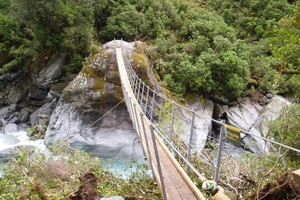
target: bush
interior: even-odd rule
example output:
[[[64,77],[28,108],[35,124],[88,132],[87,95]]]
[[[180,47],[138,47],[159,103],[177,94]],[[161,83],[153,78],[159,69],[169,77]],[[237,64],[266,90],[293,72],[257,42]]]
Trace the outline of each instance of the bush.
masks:
[[[67,145],[62,143],[58,143],[51,146],[48,153],[35,152],[29,149],[19,148],[18,154],[14,155],[3,171],[4,175],[0,179],[0,199],[6,200],[15,199],[66,199],[69,194],[76,191],[80,185],[78,178],[87,172],[91,172],[95,174],[99,180],[98,187],[99,192],[105,196],[119,195],[130,198],[161,199],[161,196],[158,187],[154,185],[152,178],[148,176],[148,170],[147,166],[142,166],[126,180],[116,176],[102,169],[102,163],[100,159],[92,156],[87,153],[71,148]]]

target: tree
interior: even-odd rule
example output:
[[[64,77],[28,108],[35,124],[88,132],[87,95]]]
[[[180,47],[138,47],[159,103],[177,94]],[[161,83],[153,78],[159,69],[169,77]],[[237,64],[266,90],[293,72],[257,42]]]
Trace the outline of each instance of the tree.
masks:
[[[300,71],[300,13],[300,3],[298,3],[295,10],[294,15],[290,16],[287,16],[279,21],[278,25],[273,31],[273,37],[270,38],[270,47],[274,56],[282,63],[282,69],[280,70],[286,70],[284,68]]]
[[[0,13],[0,73],[2,73],[15,68],[20,64],[30,58],[35,52],[32,50],[33,44],[30,49],[28,45],[32,37],[32,35],[30,31],[24,27],[17,21],[12,17],[8,15],[4,15]]]
[[[47,54],[52,54],[58,52],[67,52],[67,62],[71,63],[78,62],[73,59],[78,60],[78,57],[84,57],[88,55],[93,38],[94,13],[92,1],[83,0],[77,1],[69,1],[65,0],[61,1],[55,0],[51,1],[39,0],[12,0],[11,9],[13,18],[30,32],[32,37],[28,42],[28,46],[39,55],[42,51]],[[79,62],[77,67],[81,67],[81,62]],[[37,56],[33,56],[33,60],[35,60]]]
[[[186,9],[183,5],[179,9],[174,2],[173,7],[173,12],[181,11],[177,14],[180,19],[176,24],[177,28],[173,29],[166,22],[165,27],[171,31],[162,33],[157,41],[159,51],[164,58],[164,62],[159,64],[162,76],[166,85],[171,89],[182,95],[190,91],[216,95],[223,95],[232,98],[237,98],[245,88],[249,77],[249,64],[243,57],[239,55],[238,43],[241,43],[236,38],[235,30],[227,25],[220,16],[189,3]],[[188,12],[184,12],[181,10],[188,10]]]
[[[280,142],[293,147],[297,149],[300,149],[300,125],[299,121],[300,115],[300,104],[295,104],[291,106],[284,109],[281,113],[280,117],[276,120],[271,122],[270,124],[270,128],[269,132],[270,132],[272,136],[274,136],[276,140]],[[289,158],[293,161],[299,162],[297,163],[300,164],[300,158],[297,152],[291,151],[289,151],[288,154]]]
[[[257,0],[245,0],[241,1],[229,0],[217,1],[211,0],[207,3],[215,9],[223,16],[226,23],[233,26],[238,29],[238,37],[242,39],[258,39],[266,37],[267,33],[277,21],[288,14],[292,13],[293,5],[286,0],[263,0],[265,1]]]

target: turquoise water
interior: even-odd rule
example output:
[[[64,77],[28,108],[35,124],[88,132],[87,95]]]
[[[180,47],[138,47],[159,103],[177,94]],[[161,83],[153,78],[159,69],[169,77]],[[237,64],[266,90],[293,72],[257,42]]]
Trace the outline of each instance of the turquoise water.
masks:
[[[120,143],[120,137],[118,139],[119,145],[116,145],[116,140],[117,138],[111,138],[107,141],[101,144],[91,145],[81,142],[76,142],[71,144],[72,147],[91,153],[96,156],[101,158],[103,162],[103,168],[115,174],[126,178],[130,176],[132,172],[134,172],[138,169],[140,165],[147,165],[147,161],[145,161],[141,145],[135,137],[132,138],[131,142],[128,142],[128,137],[126,138],[127,142]],[[115,145],[109,145],[114,143]]]
[[[136,171],[139,165],[147,165],[147,163],[144,159],[144,157],[141,145],[138,141],[136,136],[134,132],[128,132],[124,131],[126,132],[122,132],[122,138],[120,133],[115,134],[111,133],[105,137],[101,137],[101,142],[98,144],[89,144],[82,142],[75,142],[70,145],[73,147],[91,153],[96,156],[101,158],[103,161],[103,168],[108,170],[112,172],[117,175],[124,177],[124,178],[129,177],[131,173]],[[0,178],[2,173],[1,170],[4,164],[3,162],[7,162],[9,156],[2,156],[1,151],[2,153],[17,146],[33,146],[42,151],[46,151],[46,147],[43,140],[31,141],[24,130],[8,134],[0,133]]]

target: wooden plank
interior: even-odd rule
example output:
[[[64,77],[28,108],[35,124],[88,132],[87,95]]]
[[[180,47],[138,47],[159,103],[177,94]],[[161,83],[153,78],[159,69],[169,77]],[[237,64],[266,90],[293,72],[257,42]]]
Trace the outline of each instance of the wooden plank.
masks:
[[[141,115],[143,112],[133,94],[125,68],[121,49],[117,47],[116,51],[117,55],[117,60],[122,84],[126,90],[128,97],[127,99],[131,97],[131,102],[126,102],[133,109],[134,108],[137,110],[131,111],[135,119],[132,119],[140,137],[141,142],[145,151],[144,151],[150,163],[153,172],[160,187],[164,186],[166,193],[166,199],[175,200],[185,200],[183,199],[195,200],[197,199],[196,195],[193,193],[189,185],[185,181],[179,172],[173,164],[169,156],[164,149],[160,145],[156,140],[157,139],[152,140],[150,128],[151,124],[144,114]],[[157,150],[159,160],[156,160],[157,156],[155,156],[155,150]],[[154,149],[155,146],[153,142],[157,143],[157,149]],[[159,171],[159,163],[161,167],[161,171]],[[133,106],[136,105],[136,107]]]

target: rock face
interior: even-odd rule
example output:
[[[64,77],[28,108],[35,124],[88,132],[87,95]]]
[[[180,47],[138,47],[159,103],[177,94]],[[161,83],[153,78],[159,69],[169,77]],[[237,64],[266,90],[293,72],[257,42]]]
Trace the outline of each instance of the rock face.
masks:
[[[205,145],[208,134],[211,132],[212,128],[212,123],[211,119],[213,114],[214,106],[213,102],[209,100],[202,97],[198,97],[196,98],[190,99],[186,102],[186,106],[195,111],[196,113],[194,123],[193,135],[192,140],[192,145],[194,149],[198,151],[202,151]],[[191,130],[190,123],[192,121],[192,117],[190,113],[185,110],[181,108],[180,109],[180,113],[182,113],[182,119],[189,120],[189,123],[185,125],[184,130],[185,128],[185,134],[180,136],[184,139],[184,140],[187,145],[189,142],[190,134]]]
[[[280,96],[274,96],[270,101],[264,108],[258,104],[253,102],[248,98],[244,98],[240,105],[235,107],[230,108],[227,112],[228,120],[231,125],[238,127],[245,131],[249,132],[254,135],[261,136],[265,137],[268,132],[268,122],[278,118],[281,110],[286,106],[292,103]],[[254,152],[268,152],[268,148],[263,140],[258,138],[259,137],[251,136],[242,134],[244,145],[249,148]]]
[[[260,114],[263,109],[263,107],[258,104],[251,101],[250,98],[247,97],[242,99],[242,101],[239,106],[237,106],[230,108],[227,112],[228,120],[231,125],[238,127],[244,130],[249,131],[250,129],[256,121]]]
[[[122,101],[123,97],[114,48],[114,43],[110,42],[104,46],[103,50],[97,54],[89,58],[81,72],[78,75],[64,90],[61,95],[61,97],[50,119],[49,126],[47,130],[45,139],[49,142],[52,142],[56,140],[66,140],[70,142],[80,141],[92,144],[94,143],[95,134],[110,134],[115,130],[127,130],[131,129],[131,124],[125,103],[123,102],[118,105],[117,109],[110,111],[117,104]],[[123,47],[130,52],[133,48],[133,44],[123,42]],[[109,132],[105,133],[100,132],[103,128],[110,130]]]
[[[36,77],[37,85],[38,85],[42,88],[47,88],[54,82],[62,75],[63,70],[62,66],[64,62],[66,54],[62,53],[58,53],[53,55],[52,55],[50,59],[46,65],[40,70]]]
[[[44,107],[53,99],[57,98],[59,97],[47,96],[47,95],[53,83],[61,80],[63,66],[64,62],[65,54],[61,53],[56,54],[51,56],[49,60],[47,57],[42,57],[38,63],[32,65],[37,65],[34,70],[41,69],[37,73],[26,71],[25,68],[15,72],[10,72],[0,75],[0,132],[7,123],[29,123],[29,117],[34,111],[38,109],[45,104],[47,104],[41,109],[45,109]],[[47,115],[50,117],[50,114]]]
[[[43,125],[48,126],[50,118],[51,115],[55,108],[56,104],[56,100],[54,99],[53,98],[52,102],[48,103],[45,104],[33,113],[30,116],[30,122],[32,126],[39,125]]]

